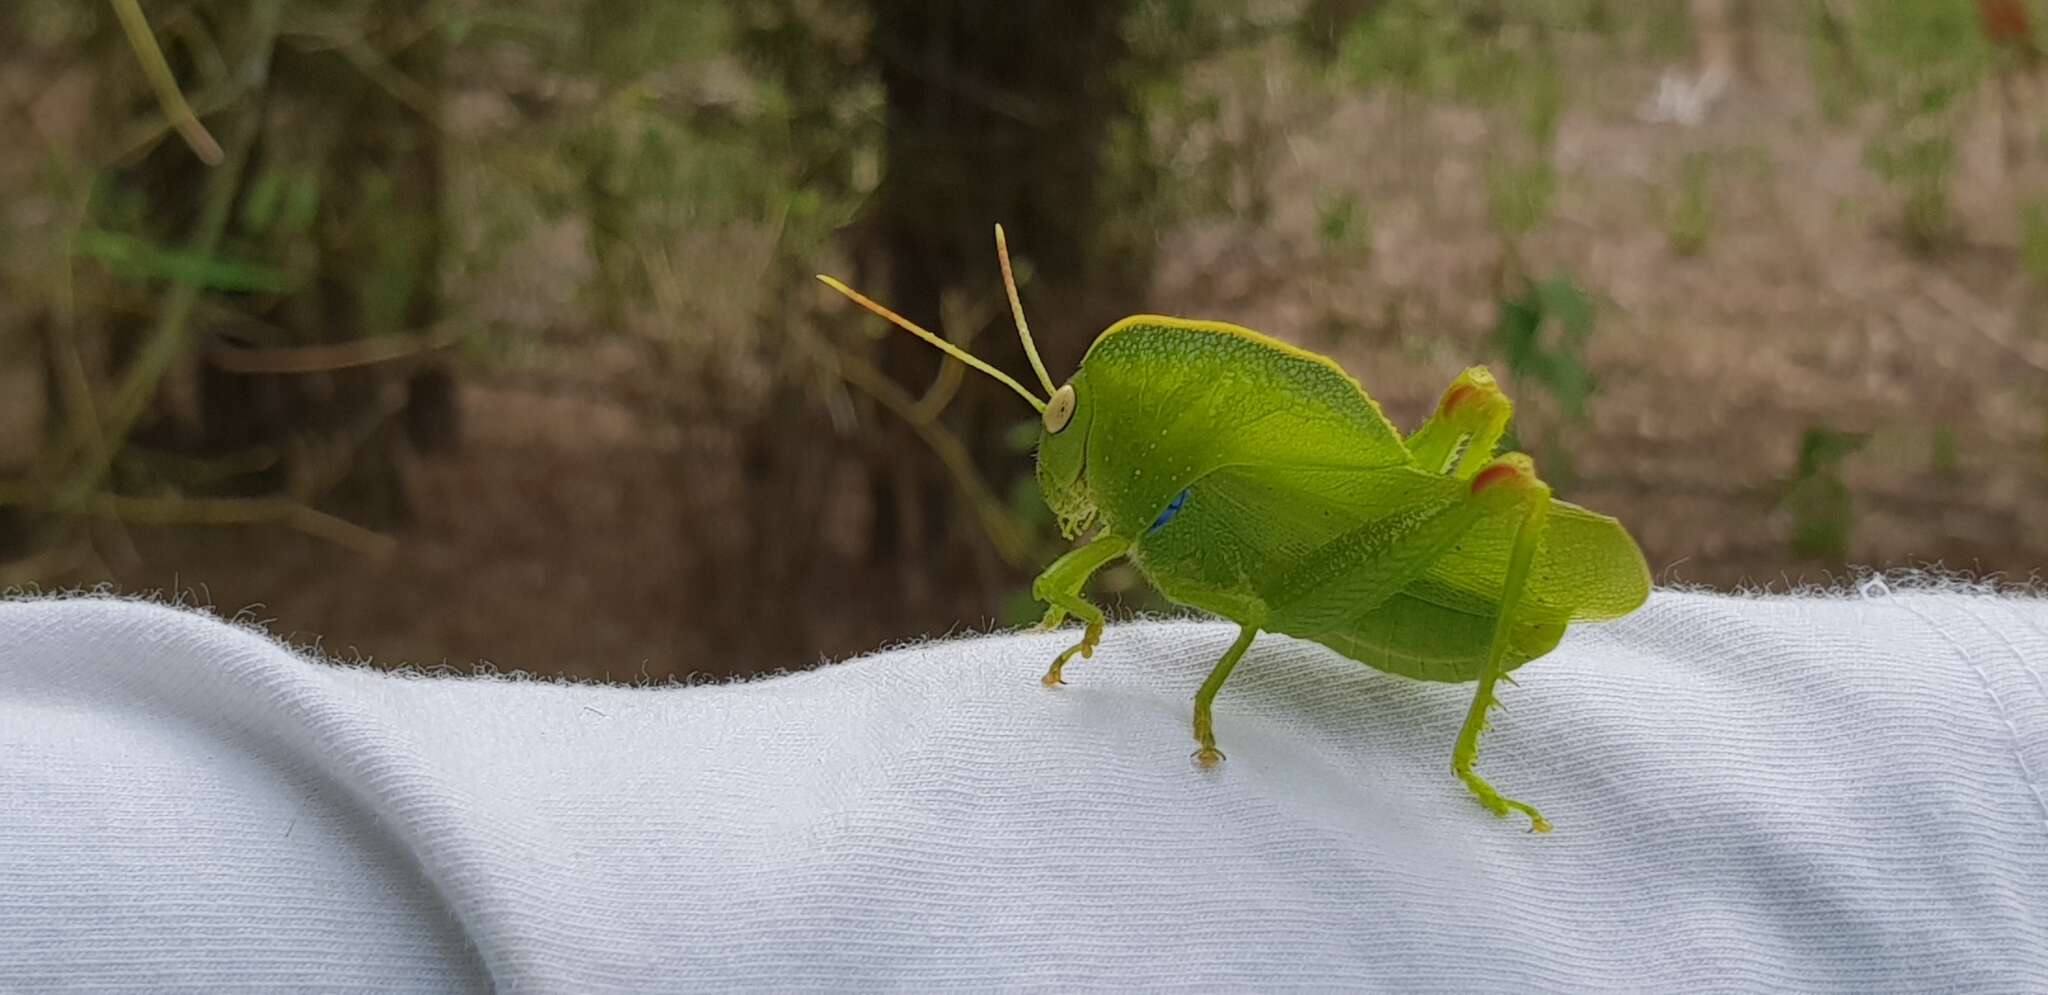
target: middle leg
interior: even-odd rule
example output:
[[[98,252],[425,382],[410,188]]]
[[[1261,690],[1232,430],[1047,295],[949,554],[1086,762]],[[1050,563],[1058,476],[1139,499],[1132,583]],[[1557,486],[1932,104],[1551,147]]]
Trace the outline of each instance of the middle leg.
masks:
[[[1211,710],[1214,698],[1259,631],[1255,624],[1241,624],[1241,632],[1200,688],[1195,700],[1193,719],[1193,733],[1200,747],[1194,755],[1197,762],[1204,767],[1213,767],[1224,759],[1224,754],[1216,748]]]

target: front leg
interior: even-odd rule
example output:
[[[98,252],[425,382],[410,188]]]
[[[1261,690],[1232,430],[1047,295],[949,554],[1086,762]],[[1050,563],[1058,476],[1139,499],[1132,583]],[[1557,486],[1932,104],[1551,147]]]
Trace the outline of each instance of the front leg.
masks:
[[[1127,551],[1131,544],[1130,540],[1111,534],[1104,534],[1085,545],[1070,551],[1054,562],[1033,583],[1033,597],[1050,606],[1040,626],[1047,629],[1055,627],[1070,613],[1082,619],[1087,625],[1081,641],[1059,654],[1043,678],[1043,683],[1049,687],[1064,683],[1060,673],[1063,667],[1076,653],[1089,658],[1100,638],[1105,619],[1102,612],[1079,593],[1092,574]]]

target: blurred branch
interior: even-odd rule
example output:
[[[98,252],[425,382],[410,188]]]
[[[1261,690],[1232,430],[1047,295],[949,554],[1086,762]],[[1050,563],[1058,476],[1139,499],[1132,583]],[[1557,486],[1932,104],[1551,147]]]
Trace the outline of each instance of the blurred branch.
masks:
[[[112,163],[126,163],[135,159],[152,147],[168,132],[177,131],[177,121],[167,117],[134,126],[127,134],[114,139],[108,161]],[[196,93],[191,102],[197,113],[214,114],[232,105],[252,88],[240,81],[230,78],[230,80]]]
[[[2001,321],[1995,308],[1981,301],[1965,287],[1948,277],[1936,273],[1923,284],[1923,294],[1927,300],[2015,358],[2040,372],[2048,373],[2048,346],[2036,341],[2022,341],[2008,333],[2009,322]]]
[[[195,63],[192,72],[201,78],[218,82],[232,76],[232,71],[213,33],[193,5],[188,3],[173,10],[156,24],[156,33],[164,38],[176,40]]]
[[[974,467],[971,456],[960,440],[933,420],[919,416],[918,403],[907,391],[865,360],[839,350],[837,357],[842,378],[905,420],[940,459],[976,512],[977,516],[999,554],[1012,565],[1024,569],[1033,566],[1031,546]]]
[[[216,486],[227,480],[268,470],[280,463],[280,454],[276,446],[261,445],[206,457],[191,456],[171,451],[132,448],[123,458],[147,470],[152,480],[162,481],[178,489]]]
[[[280,28],[280,37],[305,38],[317,43],[319,47],[291,43],[292,48],[302,51],[334,51],[353,45],[367,45],[365,32],[351,26],[358,24],[354,11],[326,11],[309,15],[307,8],[313,5],[302,4],[289,11],[292,18]],[[387,51],[401,51],[448,27],[457,12],[446,3],[422,3],[398,29],[380,32],[386,43],[384,47]],[[494,20],[480,11],[466,11],[463,16],[475,24]]]
[[[436,97],[430,90],[397,68],[387,59],[360,38],[338,42],[336,47],[345,60],[373,84],[422,117],[431,120],[438,116]]]
[[[76,501],[51,500],[19,485],[0,483],[0,506],[23,505],[113,520],[128,524],[159,525],[214,525],[271,523],[282,524],[309,535],[373,557],[387,556],[395,546],[394,539],[286,498],[217,498],[143,497],[95,494]]]
[[[997,85],[985,83],[931,67],[927,60],[905,52],[887,36],[877,33],[871,41],[872,50],[879,60],[900,69],[933,89],[948,92],[968,103],[1032,128],[1047,128],[1056,118],[1056,111],[1043,100]]]
[[[79,177],[85,170],[65,142],[61,141],[52,133],[41,115],[36,113],[36,96],[25,90],[25,81],[14,78],[12,74],[0,73],[0,96],[7,98],[0,101],[0,116],[11,118],[17,113],[46,151],[49,160],[66,186],[84,185]]]
[[[53,319],[48,329],[47,344],[58,368],[57,387],[68,417],[89,447],[89,459],[112,459],[101,451],[104,435],[95,389],[77,345],[81,337],[78,325],[75,286],[75,251],[72,247],[90,215],[93,185],[87,184],[78,198],[72,217],[68,219],[64,241],[66,247],[56,263],[51,312]]]
[[[342,29],[295,19],[281,31],[282,35],[311,40],[311,45],[287,42],[296,51],[335,51],[367,79],[394,99],[423,117],[432,120],[438,117],[438,100],[434,92],[395,66],[378,47],[373,46],[360,28]],[[387,39],[385,51],[403,51],[445,26],[451,12],[445,9],[421,13],[398,37]]]
[[[89,550],[81,543],[73,542],[43,550],[25,557],[0,563],[0,591],[38,583],[41,579],[63,576],[86,562],[90,557]]]
[[[113,456],[105,447],[98,385],[93,381],[77,345],[81,338],[76,301],[75,245],[90,215],[94,185],[86,184],[79,192],[72,217],[68,219],[65,238],[66,249],[56,267],[56,285],[53,289],[50,324],[45,342],[55,368],[57,389],[70,422],[89,446],[88,459],[112,462]],[[121,522],[109,522],[104,533],[120,555],[133,558],[134,545]]]
[[[906,417],[917,425],[934,422],[938,416],[953,399],[964,382],[965,363],[945,357],[941,362],[939,371],[923,396],[917,399]]]
[[[161,105],[175,128],[197,156],[209,166],[220,166],[224,160],[223,149],[198,119],[184,99],[174,75],[152,33],[138,0],[110,0],[124,33]]]
[[[382,426],[403,409],[404,401],[387,393],[380,403],[366,407],[334,434],[316,446],[302,446],[296,454],[286,489],[294,499],[308,503],[321,500],[348,475],[366,445]]]
[[[189,318],[203,288],[196,282],[177,280],[143,346],[130,363],[111,400],[103,438],[96,452],[89,442],[73,445],[90,453],[83,468],[70,481],[68,490],[76,496],[96,487],[173,362],[185,350]],[[252,108],[236,122],[229,157],[207,177],[200,217],[189,250],[199,256],[213,255],[225,231],[248,155],[259,131],[260,117]],[[251,81],[252,91],[260,91],[269,71],[283,0],[263,0],[255,6],[252,19],[253,48],[240,75]]]
[[[941,294],[941,333],[961,349],[970,349],[974,332],[988,324],[1002,300],[985,295],[972,308],[958,304],[958,294]],[[915,423],[932,423],[955,396],[964,381],[965,364],[951,359],[944,359],[932,383],[918,400],[908,417]],[[965,330],[958,338],[947,333],[952,329]]]
[[[451,347],[456,340],[454,336],[444,335],[432,338],[375,338],[328,345],[258,348],[216,346],[207,353],[208,362],[220,369],[241,374],[304,374],[374,365],[401,360]]]

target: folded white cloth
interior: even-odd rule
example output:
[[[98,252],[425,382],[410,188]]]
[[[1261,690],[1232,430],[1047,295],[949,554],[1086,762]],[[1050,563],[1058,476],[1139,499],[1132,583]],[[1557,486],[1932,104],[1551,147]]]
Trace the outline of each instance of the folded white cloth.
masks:
[[[160,605],[97,599],[0,602],[0,990],[670,991],[732,989],[1168,989],[2048,991],[2048,601],[2027,597],[1874,589],[1859,597],[1746,598],[1663,592],[1622,622],[1580,627],[1506,689],[1479,766],[1506,794],[1537,804],[1558,827],[1547,837],[1484,813],[1449,774],[1449,755],[1472,688],[1401,681],[1287,637],[1261,636],[1216,703],[1223,766],[1207,772],[1190,763],[1189,700],[1235,628],[1205,621],[1118,624],[1056,691],[1037,680],[1074,631],[927,642],[804,673],[733,685],[638,688],[392,674],[310,660],[247,628]]]

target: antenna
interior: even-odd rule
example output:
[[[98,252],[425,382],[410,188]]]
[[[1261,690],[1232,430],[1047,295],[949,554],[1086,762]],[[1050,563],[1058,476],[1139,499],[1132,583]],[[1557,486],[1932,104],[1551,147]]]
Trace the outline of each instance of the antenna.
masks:
[[[1014,379],[964,350],[853,290],[835,278],[819,273],[816,277],[823,283],[872,313],[917,336],[954,358],[990,376],[1011,388],[1024,398],[1040,413],[1044,411],[1047,403],[1032,394]]]
[[[1003,226],[998,222],[995,226],[995,237],[1003,280],[1019,335],[1030,362],[1039,380],[1049,395],[1055,393],[1056,389],[1036,349],[1027,324],[1012,271]]]

